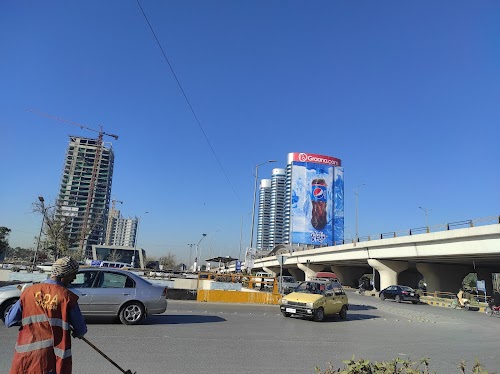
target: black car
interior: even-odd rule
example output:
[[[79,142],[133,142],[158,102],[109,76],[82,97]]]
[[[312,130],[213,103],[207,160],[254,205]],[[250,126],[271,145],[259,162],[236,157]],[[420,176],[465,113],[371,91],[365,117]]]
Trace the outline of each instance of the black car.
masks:
[[[398,285],[392,285],[380,291],[379,296],[381,300],[389,299],[393,299],[397,302],[406,301],[410,301],[414,304],[418,304],[420,301],[420,297],[418,293],[413,289],[411,287]]]

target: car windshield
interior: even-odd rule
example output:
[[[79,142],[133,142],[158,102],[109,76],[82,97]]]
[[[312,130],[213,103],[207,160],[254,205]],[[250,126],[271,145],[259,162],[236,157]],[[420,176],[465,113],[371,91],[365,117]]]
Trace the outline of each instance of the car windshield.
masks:
[[[283,276],[282,279],[283,282],[288,282],[292,283],[296,281],[295,280],[292,276]]]
[[[313,282],[303,282],[296,288],[295,292],[309,293],[316,294],[320,294],[324,291],[325,287],[325,283]]]
[[[402,291],[413,292],[414,292],[414,289],[410,288],[412,287],[405,286],[401,286]]]

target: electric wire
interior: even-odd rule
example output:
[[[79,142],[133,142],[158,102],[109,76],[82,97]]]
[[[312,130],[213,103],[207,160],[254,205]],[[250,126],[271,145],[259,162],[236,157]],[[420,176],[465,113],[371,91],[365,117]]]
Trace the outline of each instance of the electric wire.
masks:
[[[229,178],[217,154],[201,124],[190,102],[170,62],[155,32],[152,26],[141,5],[139,0],[136,0],[139,7],[146,21],[163,56],[170,69],[171,72],[191,112],[194,117],[197,124],[200,129],[214,156],[226,179],[229,183],[235,195],[241,204],[241,200],[233,184]]]

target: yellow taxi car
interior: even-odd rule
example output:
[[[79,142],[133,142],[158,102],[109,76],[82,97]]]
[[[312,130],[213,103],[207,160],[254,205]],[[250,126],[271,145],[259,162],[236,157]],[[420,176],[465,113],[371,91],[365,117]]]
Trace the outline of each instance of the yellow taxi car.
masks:
[[[315,321],[320,322],[324,320],[326,316],[338,314],[342,320],[347,318],[347,312],[349,308],[348,298],[339,282],[334,280],[314,278],[314,279],[300,283],[294,291],[281,299],[280,310],[284,317],[296,316],[312,318]]]

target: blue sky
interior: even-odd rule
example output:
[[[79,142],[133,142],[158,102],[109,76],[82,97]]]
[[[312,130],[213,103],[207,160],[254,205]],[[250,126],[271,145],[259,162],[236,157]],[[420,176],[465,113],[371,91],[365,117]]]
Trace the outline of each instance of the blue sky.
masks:
[[[40,195],[53,202],[57,194],[69,135],[96,136],[92,132],[26,112],[30,108],[119,135],[113,143],[116,163],[111,197],[124,201],[119,207],[125,216],[142,216],[138,243],[156,257],[169,252],[186,261],[190,243],[196,243],[207,233],[201,244],[202,253],[238,256],[242,221],[243,248],[249,244],[255,165],[274,158],[279,162],[259,167],[259,177],[270,177],[272,167],[285,167],[288,152],[308,152],[342,158],[345,174],[345,236],[355,236],[355,187],[366,183],[359,191],[359,236],[425,226],[425,213],[417,207],[430,208],[429,225],[499,215],[500,197],[499,157],[500,79],[500,2],[494,1],[358,1],[141,1],[142,6],[201,124],[202,132],[161,53],[136,1],[88,1],[80,2],[3,1],[0,5],[0,156],[3,168],[0,189],[0,225],[11,228],[10,245],[32,246],[40,228],[41,217],[31,213],[31,204]]]

